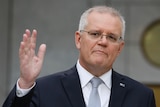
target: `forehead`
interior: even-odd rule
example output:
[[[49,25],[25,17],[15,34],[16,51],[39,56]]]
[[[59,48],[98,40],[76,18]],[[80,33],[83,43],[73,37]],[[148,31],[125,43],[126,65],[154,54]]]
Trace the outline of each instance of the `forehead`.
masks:
[[[108,30],[112,30],[118,32],[118,31],[121,32],[122,26],[122,24],[119,18],[119,17],[116,16],[109,13],[102,13],[94,11],[92,12],[88,15],[87,20],[88,23],[86,27],[89,28],[95,29],[99,29],[104,31]]]

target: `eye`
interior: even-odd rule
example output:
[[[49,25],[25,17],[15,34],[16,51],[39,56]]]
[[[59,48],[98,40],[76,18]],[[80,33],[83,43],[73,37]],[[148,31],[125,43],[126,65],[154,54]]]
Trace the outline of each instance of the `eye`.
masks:
[[[99,32],[89,32],[89,33],[92,37],[96,37],[95,38],[100,36],[102,34]]]
[[[116,40],[117,42],[117,37],[114,35],[110,34],[109,36],[108,34],[108,39],[115,42]]]

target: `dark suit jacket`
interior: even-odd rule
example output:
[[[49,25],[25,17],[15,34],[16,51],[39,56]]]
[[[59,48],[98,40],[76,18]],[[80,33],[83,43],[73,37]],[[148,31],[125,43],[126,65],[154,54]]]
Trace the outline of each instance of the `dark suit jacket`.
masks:
[[[38,79],[35,87],[25,96],[21,98],[16,97],[16,88],[13,89],[3,105],[3,107],[86,107],[83,96],[79,78],[76,67],[74,67],[69,70],[51,75]],[[133,80],[114,71],[113,70],[112,77],[112,83],[111,94],[109,103],[109,107],[156,107],[155,104],[154,96],[152,90],[151,90],[143,85]]]

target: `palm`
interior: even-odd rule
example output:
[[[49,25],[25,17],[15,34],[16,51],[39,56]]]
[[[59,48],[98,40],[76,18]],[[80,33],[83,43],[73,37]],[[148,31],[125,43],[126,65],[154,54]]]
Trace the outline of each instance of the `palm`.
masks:
[[[21,71],[20,79],[24,81],[22,82],[21,83],[28,85],[27,87],[32,84],[33,84],[34,80],[35,81],[39,74],[41,70],[42,66],[45,53],[46,49],[46,45],[44,44],[41,45],[38,51],[38,54],[37,55],[35,54],[36,42],[37,31],[33,29],[32,36],[29,30],[26,30],[25,34],[23,36],[23,41],[21,43],[19,50],[20,67],[20,73]],[[21,86],[23,85],[21,84],[20,84]]]

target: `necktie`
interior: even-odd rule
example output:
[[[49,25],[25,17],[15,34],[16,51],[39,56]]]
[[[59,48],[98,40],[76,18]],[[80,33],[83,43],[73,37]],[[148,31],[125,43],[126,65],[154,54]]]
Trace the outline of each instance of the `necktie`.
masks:
[[[98,91],[98,87],[102,82],[103,81],[99,78],[96,77],[92,78],[90,82],[91,82],[92,86],[92,89],[89,99],[88,107],[101,107],[100,97],[99,96]]]

